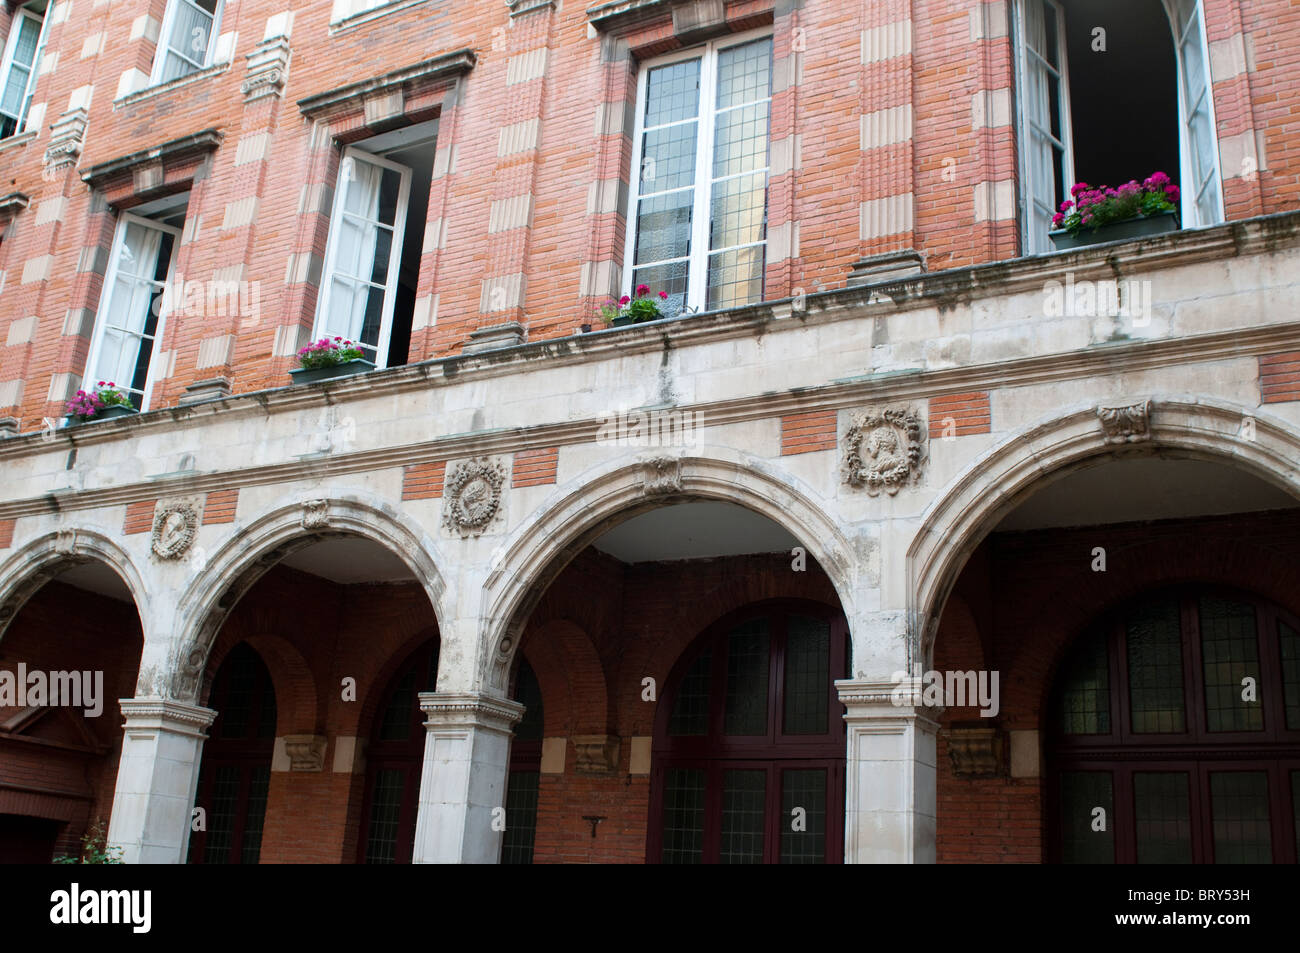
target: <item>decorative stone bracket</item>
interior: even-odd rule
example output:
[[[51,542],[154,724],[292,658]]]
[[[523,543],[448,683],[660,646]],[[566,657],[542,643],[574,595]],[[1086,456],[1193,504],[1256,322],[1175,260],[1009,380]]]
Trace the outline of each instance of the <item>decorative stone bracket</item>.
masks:
[[[288,735],[283,738],[285,753],[289,761],[289,771],[320,772],[324,770],[324,757],[327,741],[326,737],[318,735]]]
[[[1149,399],[1138,403],[1119,407],[1097,407],[1097,414],[1102,426],[1107,444],[1120,444],[1147,441],[1151,436],[1151,417],[1152,403]]]
[[[287,80],[291,49],[288,38],[282,35],[262,40],[247,57],[246,77],[241,85],[241,92],[246,104],[265,98],[282,96]]]
[[[945,732],[954,775],[958,777],[969,778],[996,777],[1003,773],[1002,767],[1003,740],[1001,731],[995,727],[957,723],[949,727]]]
[[[621,744],[619,736],[605,735],[585,735],[572,737],[576,753],[575,773],[581,775],[609,775],[617,772]]]

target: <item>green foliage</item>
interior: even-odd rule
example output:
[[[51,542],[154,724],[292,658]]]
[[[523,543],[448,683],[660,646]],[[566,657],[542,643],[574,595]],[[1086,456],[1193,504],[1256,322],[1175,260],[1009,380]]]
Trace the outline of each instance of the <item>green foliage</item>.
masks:
[[[82,839],[82,848],[79,856],[60,855],[52,860],[56,864],[122,864],[122,848],[106,846],[107,837],[102,819],[96,819],[84,833]]]

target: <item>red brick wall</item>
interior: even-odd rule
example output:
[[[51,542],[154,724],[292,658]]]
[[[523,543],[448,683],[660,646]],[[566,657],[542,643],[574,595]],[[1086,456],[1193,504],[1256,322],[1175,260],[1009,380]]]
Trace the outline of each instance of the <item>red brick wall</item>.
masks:
[[[980,546],[945,609],[935,648],[933,666],[937,671],[992,669],[1000,672],[1001,711],[995,721],[1002,730],[1047,730],[1044,717],[1057,667],[1072,641],[1105,612],[1159,585],[1207,581],[1243,590],[1300,612],[1300,510],[1264,514],[1074,530],[1051,530],[993,536]],[[954,778],[944,733],[940,735],[938,755],[938,857],[941,862],[1043,862],[1048,820],[1043,815],[1043,779],[1008,777],[981,779]],[[976,708],[947,711],[942,724],[980,719]],[[1105,573],[1091,571],[1093,547],[1106,548],[1107,565]]]
[[[240,318],[180,315],[167,326],[158,350],[174,355],[175,373],[156,390],[157,406],[174,404],[189,382],[219,374],[229,377],[236,393],[285,385],[292,358],[271,354],[276,328],[310,328],[316,287],[285,280],[289,253],[323,254],[329,215],[300,207],[305,184],[334,184],[338,158],[298,112],[297,100],[459,49],[471,48],[478,57],[455,104],[442,108],[439,150],[455,150],[455,169],[435,182],[427,217],[445,222],[446,243],[423,255],[417,297],[438,294],[437,321],[412,335],[410,360],[457,354],[473,329],[519,319],[533,340],[571,334],[586,320],[604,292],[583,295],[578,282],[584,263],[623,262],[623,213],[587,211],[588,189],[599,180],[630,181],[630,134],[595,134],[595,105],[626,102],[634,93],[635,62],[602,56],[615,42],[587,38],[585,4],[566,5],[511,20],[504,5],[488,0],[403,10],[329,36],[329,3],[295,10],[292,63],[284,99],[242,102],[246,55],[280,5],[252,0],[228,11],[220,30],[239,34],[231,68],[152,96],[114,105],[118,79],[127,68],[149,69],[153,46],[129,33],[143,6],[114,6],[51,26],[46,49],[59,63],[37,83],[35,101],[48,107],[39,137],[0,153],[6,188],[31,197],[0,249],[6,280],[0,303],[0,341],[16,319],[38,317],[32,340],[0,346],[0,382],[24,381],[21,399],[0,413],[19,416],[26,431],[64,410],[49,394],[52,374],[82,376],[87,355],[89,323],[76,315],[97,310],[103,275],[77,262],[107,252],[117,214],[87,190],[78,174],[91,166],[210,128],[225,136],[210,162],[179,171],[170,187],[191,189],[187,221],[199,224],[197,236],[182,245],[178,269],[189,280],[210,280],[215,269],[243,263],[245,280],[260,283],[260,313]],[[725,7],[734,30],[771,24],[777,61],[797,60],[801,81],[773,95],[772,142],[799,137],[801,164],[772,177],[769,216],[772,229],[799,224],[799,252],[768,267],[767,296],[841,285],[856,256],[912,244],[926,254],[931,270],[1010,258],[1018,246],[1014,220],[976,221],[975,189],[1016,176],[1013,125],[974,128],[971,99],[980,91],[1012,88],[1012,51],[1005,35],[972,39],[971,4],[945,0],[848,6],[816,0],[776,13],[769,0],[734,0]],[[1255,178],[1224,181],[1230,218],[1294,208],[1300,195],[1300,169],[1294,161],[1298,13],[1280,0],[1249,5],[1207,0],[1207,27],[1211,40],[1245,34],[1254,42],[1256,71],[1215,85],[1221,135],[1253,128],[1266,132],[1266,167]],[[42,177],[49,130],[76,88],[94,85],[87,138],[78,168]],[[859,233],[860,202],[909,192],[915,197],[913,230],[864,242]],[[858,115],[905,104],[911,91],[913,139],[863,151],[858,136]],[[912,53],[863,67],[861,30],[912,17]],[[667,9],[620,37],[634,57],[648,57],[676,47]],[[488,234],[490,201],[526,192],[534,195],[532,227]],[[517,272],[527,278],[523,307],[480,313],[483,279]],[[497,132],[508,123],[533,117],[542,123],[538,148],[500,159],[496,154]],[[549,52],[546,77],[506,86],[509,58],[544,46]],[[217,334],[235,335],[233,359],[216,367],[197,368],[198,343]],[[240,141],[265,130],[273,134],[264,160],[234,164]],[[253,197],[259,205],[252,225],[222,229],[227,205]],[[22,282],[25,264],[52,255],[46,281]],[[35,225],[41,203],[64,197],[63,214]],[[104,52],[81,58],[84,39],[102,29]],[[125,184],[111,195],[124,208],[142,200]],[[150,0],[149,9],[161,21],[164,0]]]

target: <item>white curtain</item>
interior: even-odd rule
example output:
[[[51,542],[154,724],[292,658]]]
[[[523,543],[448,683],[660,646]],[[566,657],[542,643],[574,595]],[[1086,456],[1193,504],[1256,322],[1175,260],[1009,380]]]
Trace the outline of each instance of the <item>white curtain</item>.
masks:
[[[155,280],[164,232],[135,221],[124,223],[112,268],[113,277],[101,316],[103,328],[97,359],[91,370],[91,385],[100,380],[111,381],[124,389],[131,389],[142,349],[152,350],[154,336],[148,324],[155,294],[164,284]],[[142,389],[134,389],[135,394],[142,394]]]
[[[1023,105],[1025,128],[1024,147],[1026,152],[1028,241],[1027,250],[1030,254],[1050,250],[1048,232],[1062,196],[1068,195],[1072,165],[1066,144],[1068,135],[1068,90],[1062,74],[1064,65],[1064,15],[1061,7],[1052,0],[1026,0],[1023,4]],[[1055,29],[1049,33],[1049,19]],[[1058,156],[1061,170],[1058,174]]]
[[[376,292],[372,280],[381,237],[386,238],[392,233],[380,220],[380,200],[385,168],[349,153],[341,165],[339,190],[335,212],[336,219],[332,268],[321,329],[324,335],[341,336],[354,341],[361,341],[367,308]],[[374,333],[371,340],[360,342],[373,347],[378,343],[378,334]],[[381,264],[385,273],[379,281],[386,282],[387,260],[386,254]],[[381,288],[378,292],[381,308],[383,292]]]
[[[1215,153],[1216,145],[1212,109],[1212,92],[1208,73],[1199,0],[1166,0],[1178,51],[1179,68],[1180,116],[1182,123],[1182,165],[1181,188],[1184,225],[1207,225],[1222,221],[1220,185]]]

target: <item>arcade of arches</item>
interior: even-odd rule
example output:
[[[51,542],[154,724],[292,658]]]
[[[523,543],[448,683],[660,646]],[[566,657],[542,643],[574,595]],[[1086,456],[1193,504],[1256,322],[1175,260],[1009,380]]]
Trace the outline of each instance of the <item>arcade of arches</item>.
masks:
[[[961,567],[943,609],[928,664],[939,671],[997,670],[1001,686],[996,717],[984,719],[974,705],[943,710],[938,725],[937,857],[938,861],[1296,861],[1300,827],[1300,509],[1282,492],[1224,467],[1185,463],[1142,474],[1114,462],[1071,475],[1009,509]],[[616,525],[553,571],[528,613],[510,672],[509,695],[524,707],[509,750],[500,855],[502,862],[842,862],[845,853],[846,727],[836,681],[854,674],[848,624],[833,582],[812,559],[796,571],[790,553],[799,542],[775,523],[731,503],[674,502]],[[419,695],[437,689],[442,641],[430,600],[403,560],[374,543],[343,536],[319,539],[264,572],[221,621],[205,667],[198,702],[218,712],[202,750],[195,805],[205,817],[187,844],[189,863],[411,862],[416,841],[426,733]],[[143,637],[129,591],[106,566],[82,562],[53,577],[24,604],[0,639],[0,670],[98,668],[105,672],[105,718],[6,703],[0,710],[0,861],[39,861],[76,850],[85,831],[110,816],[122,734],[114,700],[133,696]],[[1113,491],[1137,475],[1165,481],[1155,498]]]

